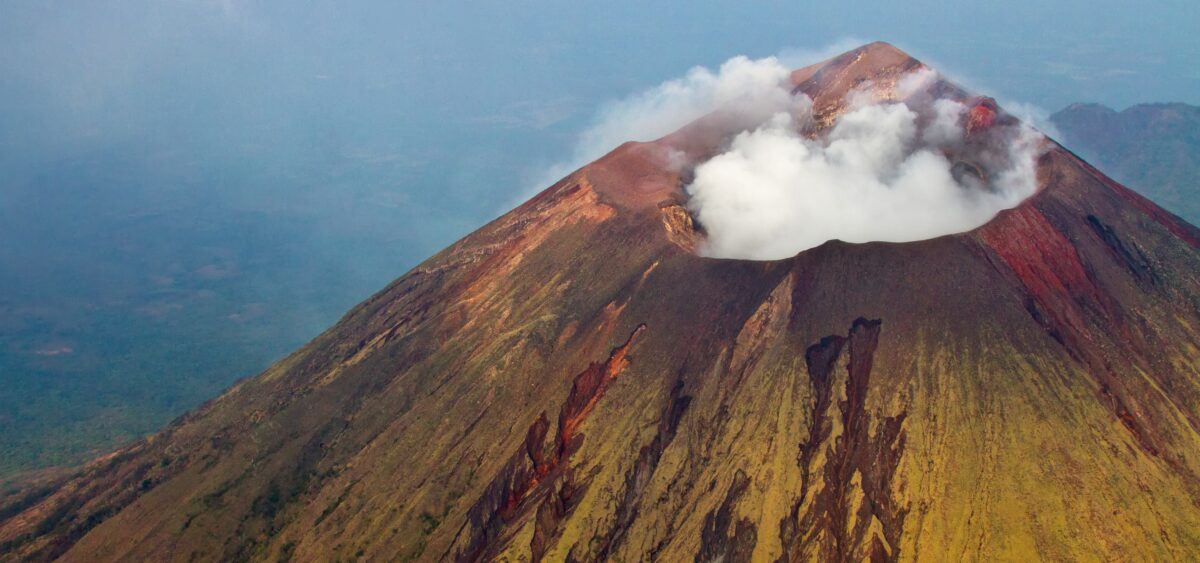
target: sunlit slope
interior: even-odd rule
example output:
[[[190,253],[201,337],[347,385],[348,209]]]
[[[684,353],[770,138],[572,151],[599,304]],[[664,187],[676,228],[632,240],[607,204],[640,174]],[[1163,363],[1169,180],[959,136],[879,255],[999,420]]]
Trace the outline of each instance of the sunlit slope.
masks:
[[[656,145],[627,144],[425,262],[355,309],[306,347],[151,438],[93,463],[77,474],[10,496],[0,512],[0,549],[8,559],[122,560],[761,560],[1186,560],[1200,552],[1200,279],[1200,233],[1056,147],[1040,159],[1038,195],[973,232],[906,244],[831,242],[784,261],[709,260],[692,252],[701,238],[682,207],[681,179],[656,160]],[[872,44],[792,77],[823,111],[867,77],[885,84],[916,62],[885,44]],[[695,132],[661,141],[694,156],[715,147]]]

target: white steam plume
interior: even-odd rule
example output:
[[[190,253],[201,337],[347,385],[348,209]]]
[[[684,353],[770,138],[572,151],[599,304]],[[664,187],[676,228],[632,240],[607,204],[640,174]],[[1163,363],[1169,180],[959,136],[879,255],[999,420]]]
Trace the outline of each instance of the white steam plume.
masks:
[[[790,70],[842,52],[851,45],[840,45],[827,51],[802,54],[795,52],[759,59],[736,56],[714,71],[696,66],[680,79],[668,81],[639,94],[604,106],[577,142],[571,159],[546,169],[533,183],[539,190],[627,141],[648,141],[663,137],[710,113],[721,109],[731,141],[722,153],[694,167],[688,205],[708,236],[701,253],[714,257],[763,260],[786,258],[833,239],[852,242],[920,240],[966,231],[986,223],[1001,210],[1015,206],[1036,191],[1035,160],[1044,138],[1030,127],[1013,120],[967,136],[968,107],[954,99],[936,99],[931,93],[941,76],[924,66],[899,79],[893,89],[878,89],[868,82],[846,95],[846,112],[832,128],[814,137],[800,133],[810,121],[811,101],[803,95],[791,96]]]
[[[957,100],[932,98],[922,91],[932,82],[930,71],[922,70],[899,82],[896,91],[906,102],[877,101],[866,88],[848,94],[849,109],[829,131],[811,139],[802,135],[793,115],[778,113],[756,128],[736,135],[727,150],[696,167],[693,182],[688,186],[689,206],[708,234],[704,254],[714,257],[765,260],[786,258],[833,239],[858,243],[873,241],[909,242],[966,231],[984,224],[1000,211],[1015,206],[1036,191],[1035,160],[1043,136],[1020,122],[982,126],[968,135],[969,108]]]
[[[682,78],[671,80],[633,96],[604,105],[598,112],[591,126],[580,135],[570,159],[550,166],[535,177],[529,196],[628,141],[651,141],[671,133],[719,108],[732,108],[743,129],[755,127],[777,112],[787,111],[795,99],[790,96],[789,76],[791,69],[774,56],[757,59],[738,56],[724,62],[716,72],[699,66],[693,68]]]

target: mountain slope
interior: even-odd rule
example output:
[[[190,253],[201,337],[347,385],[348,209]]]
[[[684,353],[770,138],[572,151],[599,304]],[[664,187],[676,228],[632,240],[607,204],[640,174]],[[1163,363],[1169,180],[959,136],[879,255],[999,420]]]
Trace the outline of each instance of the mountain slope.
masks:
[[[9,558],[84,560],[378,559],[459,560],[743,560],[1082,559],[1184,559],[1200,550],[1200,231],[1109,179],[1064,149],[1052,148],[1038,161],[1039,194],[975,231],[914,243],[825,244],[789,259],[769,262],[708,259],[693,253],[700,237],[683,205],[680,176],[659,160],[665,146],[698,161],[722,142],[708,119],[653,144],[628,143],[443,251],[354,309],[328,331],[257,378],[247,380],[158,434],[39,487],[10,496],[0,511],[0,550]],[[798,72],[791,77],[825,123],[834,121],[849,90],[870,79],[883,92],[920,63],[886,44],[875,43]]]
[[[1200,107],[1179,103],[1164,104],[1139,104],[1118,112],[1099,104],[1072,104],[1049,118],[1062,133],[1066,143],[1119,181],[1139,191],[1190,222],[1200,222],[1200,207],[1197,196],[1200,191]]]

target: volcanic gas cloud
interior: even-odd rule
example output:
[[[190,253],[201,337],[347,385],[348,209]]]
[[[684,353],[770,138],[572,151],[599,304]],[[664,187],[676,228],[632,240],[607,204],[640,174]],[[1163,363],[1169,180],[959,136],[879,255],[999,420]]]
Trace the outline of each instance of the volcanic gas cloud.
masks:
[[[990,98],[954,99],[933,94],[943,84],[934,72],[923,67],[901,78],[890,89],[864,83],[846,96],[843,113],[827,127],[815,122],[809,99],[798,93],[788,111],[774,113],[756,126],[735,135],[726,150],[694,167],[694,179],[687,188],[690,207],[708,237],[703,253],[714,257],[765,260],[785,258],[833,239],[859,243],[873,241],[907,242],[966,231],[984,224],[1002,210],[1013,207],[1036,191],[1035,158],[1044,138],[1032,128],[1001,112]]]
[[[811,99],[794,91],[790,76],[799,61],[738,57],[729,60],[715,72],[698,66],[684,76],[603,107],[593,125],[581,135],[572,159],[546,170],[538,189],[629,140],[653,141],[715,112],[727,138],[718,154],[698,163],[678,154],[665,154],[664,162],[689,169],[688,206],[707,237],[699,252],[711,257],[762,260],[786,258],[830,240],[908,242],[962,232],[981,226],[1002,210],[1013,207],[1036,191],[1035,158],[1045,145],[1042,134],[1001,110],[992,99],[970,96],[923,64],[886,83],[866,82],[855,87],[843,98],[839,115],[813,116]]]

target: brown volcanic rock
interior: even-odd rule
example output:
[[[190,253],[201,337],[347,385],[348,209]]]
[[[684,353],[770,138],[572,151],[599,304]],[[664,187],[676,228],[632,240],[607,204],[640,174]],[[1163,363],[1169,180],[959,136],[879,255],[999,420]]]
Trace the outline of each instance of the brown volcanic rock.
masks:
[[[689,250],[699,235],[679,213],[681,178],[660,160],[665,145],[698,159],[720,139],[679,133],[653,144],[629,143],[433,257],[348,313],[339,323],[291,356],[146,440],[6,501],[0,512],[0,549],[7,559],[113,560],[350,559],[483,560],[774,560],[1187,559],[1200,551],[1200,231],[1106,178],[1062,148],[1053,148],[1038,161],[1040,193],[976,231],[914,243],[826,244],[783,261],[753,262],[702,258]],[[888,45],[873,44],[794,74],[798,89],[812,95],[818,115],[837,115],[845,92],[870,79],[883,90],[919,63]]]

